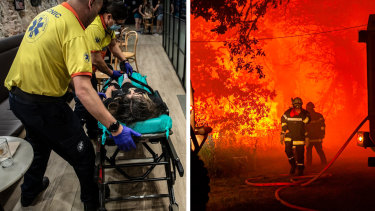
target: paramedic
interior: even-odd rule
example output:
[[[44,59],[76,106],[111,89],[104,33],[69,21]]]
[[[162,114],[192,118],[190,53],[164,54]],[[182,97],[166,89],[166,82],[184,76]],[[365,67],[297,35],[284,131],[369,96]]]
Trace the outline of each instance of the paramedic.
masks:
[[[97,81],[95,75],[95,71],[98,70],[108,75],[113,79],[116,79],[122,75],[119,71],[110,69],[105,62],[104,59],[108,47],[112,54],[120,60],[121,66],[125,72],[129,72],[131,74],[133,70],[130,64],[129,64],[116,41],[115,31],[121,28],[122,25],[127,17],[127,9],[122,1],[104,4],[99,14],[87,28],[85,32],[88,42],[88,46],[91,51],[91,56],[93,67],[93,72],[91,80],[92,85],[95,90],[97,89]],[[93,139],[97,138],[99,132],[96,119],[87,111],[77,97],[74,97],[76,103],[74,112],[80,120],[82,125],[86,123],[87,133],[89,138]]]
[[[282,126],[281,139],[281,143],[285,142],[285,151],[291,166],[290,175],[294,175],[296,167],[297,166],[299,176],[303,175],[304,165],[304,158],[305,132],[305,126],[309,121],[310,117],[308,112],[302,108],[302,102],[301,98],[297,97],[292,99],[292,103],[293,107],[289,109],[282,115],[281,120]],[[293,152],[293,151],[294,147],[296,151],[296,159]],[[297,165],[295,164],[297,159]]]
[[[78,119],[64,99],[69,83],[72,81],[77,95],[89,112],[111,131],[115,141],[123,143],[133,143],[131,135],[141,135],[119,124],[103,105],[97,93],[92,87],[90,82],[91,72],[91,58],[89,49],[86,42],[85,28],[95,19],[103,4],[103,0],[69,0],[44,11],[36,16],[28,27],[4,84],[10,90],[9,99],[10,107],[14,114],[21,120],[26,130],[26,140],[33,146],[34,156],[31,166],[24,176],[24,181],[21,187],[21,205],[26,207],[32,204],[37,195],[48,187],[49,182],[48,178],[44,176],[51,151],[53,150],[68,162],[74,169],[81,185],[81,199],[84,204],[84,210],[96,210],[98,203],[98,188],[93,179],[94,169],[94,150]]]

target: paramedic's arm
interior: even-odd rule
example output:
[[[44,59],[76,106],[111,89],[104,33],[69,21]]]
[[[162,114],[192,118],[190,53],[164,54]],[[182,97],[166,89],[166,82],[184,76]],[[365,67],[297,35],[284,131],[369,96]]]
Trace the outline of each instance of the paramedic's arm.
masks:
[[[108,128],[112,123],[116,122],[116,120],[109,112],[105,107],[99,97],[97,93],[93,88],[91,84],[90,77],[81,75],[79,75],[72,78],[73,84],[74,82],[75,92],[77,96],[80,100],[84,106],[92,116],[100,122],[106,127]],[[116,136],[121,133],[123,128],[121,124],[117,132],[111,134],[114,136]]]
[[[92,63],[95,67],[96,66],[99,71],[108,75],[108,76],[112,76],[113,75],[113,71],[109,68],[103,59],[101,55],[101,52],[93,52],[91,53]]]
[[[108,47],[109,49],[115,57],[116,57],[121,61],[119,62],[126,60],[126,58],[122,51],[121,50],[118,43],[117,44],[116,39],[112,39],[111,42]]]

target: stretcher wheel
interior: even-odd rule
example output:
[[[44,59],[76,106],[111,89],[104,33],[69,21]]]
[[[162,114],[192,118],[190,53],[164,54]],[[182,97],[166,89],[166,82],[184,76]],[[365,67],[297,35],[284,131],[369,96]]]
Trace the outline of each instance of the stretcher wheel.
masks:
[[[169,207],[169,211],[178,211],[179,209],[178,204],[176,203],[172,204],[170,204]]]
[[[195,210],[197,211],[204,210],[206,209],[206,205],[209,199],[208,193],[209,195],[210,189],[209,184],[210,180],[208,176],[208,172],[206,168],[204,167],[204,163],[199,157],[196,153],[191,153],[191,184],[193,184],[191,187],[191,210]]]

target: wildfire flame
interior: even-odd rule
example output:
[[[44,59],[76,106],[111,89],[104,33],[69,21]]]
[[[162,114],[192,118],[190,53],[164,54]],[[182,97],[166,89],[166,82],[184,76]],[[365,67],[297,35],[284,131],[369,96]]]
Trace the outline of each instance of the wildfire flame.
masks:
[[[197,125],[210,125],[213,129],[212,139],[217,143],[221,143],[225,146],[234,146],[268,147],[278,144],[278,134],[280,130],[280,118],[284,111],[290,107],[290,98],[298,96],[302,98],[305,106],[308,101],[314,102],[316,111],[322,113],[326,120],[326,139],[330,140],[327,144],[335,145],[347,135],[357,122],[367,115],[366,66],[366,46],[358,42],[358,31],[365,29],[369,14],[375,10],[375,2],[362,0],[358,2],[347,2],[343,4],[337,3],[335,10],[319,1],[291,1],[283,7],[268,10],[266,16],[259,21],[259,29],[248,36],[259,38],[258,46],[262,47],[266,55],[262,57],[252,58],[244,57],[231,59],[229,50],[223,41],[236,39],[236,27],[232,27],[223,35],[208,30],[218,26],[217,22],[207,21],[200,17],[191,16],[191,75],[192,85],[195,91],[194,101],[195,119]],[[235,63],[239,59],[262,65],[265,78],[259,79],[256,74],[234,69]]]

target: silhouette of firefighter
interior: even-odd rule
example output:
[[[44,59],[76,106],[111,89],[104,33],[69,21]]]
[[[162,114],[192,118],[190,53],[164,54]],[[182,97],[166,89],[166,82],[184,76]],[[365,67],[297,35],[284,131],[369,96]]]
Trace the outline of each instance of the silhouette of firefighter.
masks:
[[[319,113],[314,110],[315,106],[312,102],[310,102],[306,104],[306,109],[309,113],[311,118],[311,120],[306,126],[307,134],[308,132],[306,139],[306,165],[309,166],[312,164],[312,150],[314,146],[320,158],[322,166],[323,164],[324,166],[327,162],[322,146],[323,140],[325,136],[325,120],[322,114]]]
[[[310,119],[309,113],[302,108],[303,103],[301,98],[297,97],[292,100],[292,108],[290,108],[282,115],[281,120],[282,127],[281,136],[281,144],[285,143],[285,151],[291,166],[290,175],[294,175],[297,167],[299,177],[300,176],[303,175],[304,165],[304,152],[306,131],[305,128]],[[293,148],[295,148],[295,153],[293,152]]]

